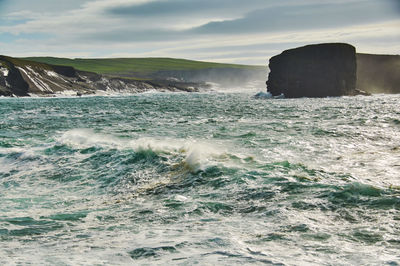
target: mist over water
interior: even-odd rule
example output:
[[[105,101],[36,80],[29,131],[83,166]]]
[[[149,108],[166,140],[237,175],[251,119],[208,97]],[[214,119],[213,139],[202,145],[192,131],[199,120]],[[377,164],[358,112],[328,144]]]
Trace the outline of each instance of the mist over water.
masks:
[[[243,93],[155,93],[121,97],[43,98],[0,98],[0,264],[91,265],[165,264],[180,265],[274,264],[281,265],[381,264],[396,265],[400,262],[400,116],[398,95],[384,95],[312,99],[255,100],[252,96],[254,91]]]

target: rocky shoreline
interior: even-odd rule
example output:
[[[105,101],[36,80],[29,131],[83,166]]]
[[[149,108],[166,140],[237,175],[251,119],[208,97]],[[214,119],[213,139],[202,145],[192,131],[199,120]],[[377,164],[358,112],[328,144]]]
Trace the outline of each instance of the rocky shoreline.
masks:
[[[52,97],[60,94],[81,96],[82,95],[92,95],[99,92],[110,93],[138,93],[155,90],[158,91],[169,91],[174,92],[178,91],[189,92],[195,92],[204,89],[209,89],[209,85],[203,82],[186,82],[172,79],[144,81],[131,78],[127,78],[102,75],[91,72],[80,71],[68,66],[59,66],[41,63],[4,56],[0,56],[0,96],[19,97],[39,96],[46,97]]]

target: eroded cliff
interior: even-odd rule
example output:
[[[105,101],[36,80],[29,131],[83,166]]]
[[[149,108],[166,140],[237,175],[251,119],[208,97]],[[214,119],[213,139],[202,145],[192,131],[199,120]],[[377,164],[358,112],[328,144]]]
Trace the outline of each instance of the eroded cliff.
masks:
[[[111,77],[90,72],[79,71],[69,66],[59,66],[25,60],[4,56],[0,56],[0,95],[7,96],[29,96],[33,95],[46,96],[52,96],[58,94],[80,95],[93,94],[99,91],[129,93],[137,93],[150,90],[167,91],[197,91],[203,84],[174,81],[145,81],[126,78]]]

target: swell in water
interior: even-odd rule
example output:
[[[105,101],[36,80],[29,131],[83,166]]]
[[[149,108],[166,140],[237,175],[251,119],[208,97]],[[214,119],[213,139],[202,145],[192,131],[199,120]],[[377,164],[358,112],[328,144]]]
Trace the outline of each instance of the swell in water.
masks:
[[[250,263],[288,265],[303,264],[399,264],[400,202],[400,130],[399,96],[385,95],[316,99],[276,100],[264,101],[256,100],[246,93],[218,93],[164,94],[154,93],[123,97],[100,97],[45,99],[14,99],[4,98],[0,100],[0,227],[0,264],[39,264],[52,265],[75,264],[125,265],[130,264],[237,264]]]

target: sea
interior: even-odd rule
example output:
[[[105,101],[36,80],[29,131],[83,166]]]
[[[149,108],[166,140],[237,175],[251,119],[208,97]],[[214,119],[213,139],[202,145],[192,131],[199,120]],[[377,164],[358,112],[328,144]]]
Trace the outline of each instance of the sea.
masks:
[[[147,93],[131,95],[43,98],[0,98],[0,265],[400,265],[400,95],[383,95],[323,98],[275,99],[255,99],[250,91],[212,91],[196,93]]]

